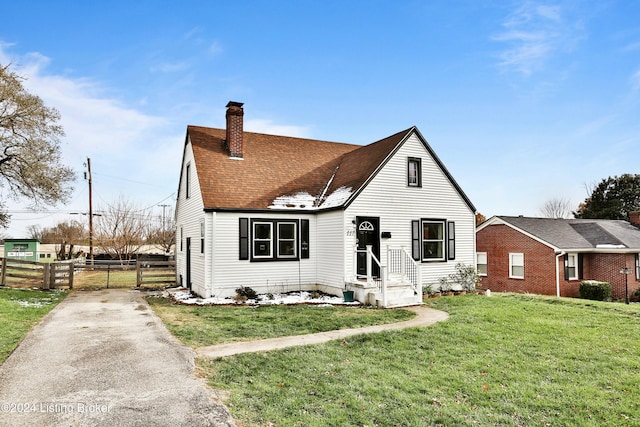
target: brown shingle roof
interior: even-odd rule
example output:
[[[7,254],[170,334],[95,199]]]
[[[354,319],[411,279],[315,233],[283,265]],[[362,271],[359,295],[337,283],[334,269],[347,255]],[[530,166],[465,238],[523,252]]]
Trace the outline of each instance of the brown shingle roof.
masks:
[[[192,144],[197,173],[205,209],[267,209],[276,197],[306,190],[310,195],[320,195],[333,173],[334,165],[342,155],[362,147],[356,145],[244,132],[243,143],[244,158],[240,160],[230,158],[224,143],[225,130],[193,126],[188,126],[187,135]]]
[[[243,139],[244,155],[242,160],[230,158],[225,142],[226,130],[188,125],[186,142],[191,141],[205,210],[281,209],[294,208],[311,210],[344,206],[358,194],[401,143],[414,132],[423,143],[426,149],[473,212],[475,208],[416,128],[412,127],[366,146],[246,132]]]

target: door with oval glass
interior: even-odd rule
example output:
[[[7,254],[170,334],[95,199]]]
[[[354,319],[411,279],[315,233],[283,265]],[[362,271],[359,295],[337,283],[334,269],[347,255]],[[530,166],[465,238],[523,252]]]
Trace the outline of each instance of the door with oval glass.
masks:
[[[379,261],[380,257],[380,244],[379,217],[356,217],[356,235],[358,252],[357,253],[357,274],[360,276],[366,276],[367,272],[367,261],[366,246],[371,244],[373,253]],[[372,270],[372,277],[379,277],[380,271],[378,264],[373,261]]]

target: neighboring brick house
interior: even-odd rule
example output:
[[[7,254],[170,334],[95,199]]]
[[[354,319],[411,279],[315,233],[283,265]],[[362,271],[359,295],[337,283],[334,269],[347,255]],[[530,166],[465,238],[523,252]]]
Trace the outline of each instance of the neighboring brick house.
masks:
[[[482,278],[482,287],[495,291],[529,293],[572,297],[579,296],[579,287],[581,280],[595,280],[609,282],[612,287],[613,298],[625,299],[625,275],[620,271],[626,267],[630,272],[626,277],[628,290],[630,294],[640,287],[640,212],[631,212],[631,222],[620,220],[582,219],[558,219],[503,216],[495,216],[480,225],[477,229],[477,269]]]

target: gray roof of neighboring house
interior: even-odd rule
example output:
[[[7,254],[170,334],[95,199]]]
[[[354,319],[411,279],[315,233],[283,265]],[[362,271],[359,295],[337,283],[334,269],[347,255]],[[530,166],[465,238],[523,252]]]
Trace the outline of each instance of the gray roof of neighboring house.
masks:
[[[498,216],[499,219],[559,249],[580,249],[584,250],[599,249],[636,249],[640,251],[640,228],[624,220],[582,219],[561,219],[503,216]]]

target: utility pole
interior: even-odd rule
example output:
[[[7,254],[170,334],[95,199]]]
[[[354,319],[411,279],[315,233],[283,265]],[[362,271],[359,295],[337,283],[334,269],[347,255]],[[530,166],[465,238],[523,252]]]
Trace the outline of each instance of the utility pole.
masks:
[[[162,207],[163,211],[162,218],[162,231],[164,232],[166,229],[165,210],[165,209],[171,205],[167,204],[159,204],[158,206]]]
[[[89,190],[89,253],[91,266],[93,267],[94,263],[93,242],[93,220],[92,197],[92,186],[91,165],[90,158],[87,158],[87,162],[86,164],[87,168],[87,172],[85,172],[85,178],[88,182]]]

